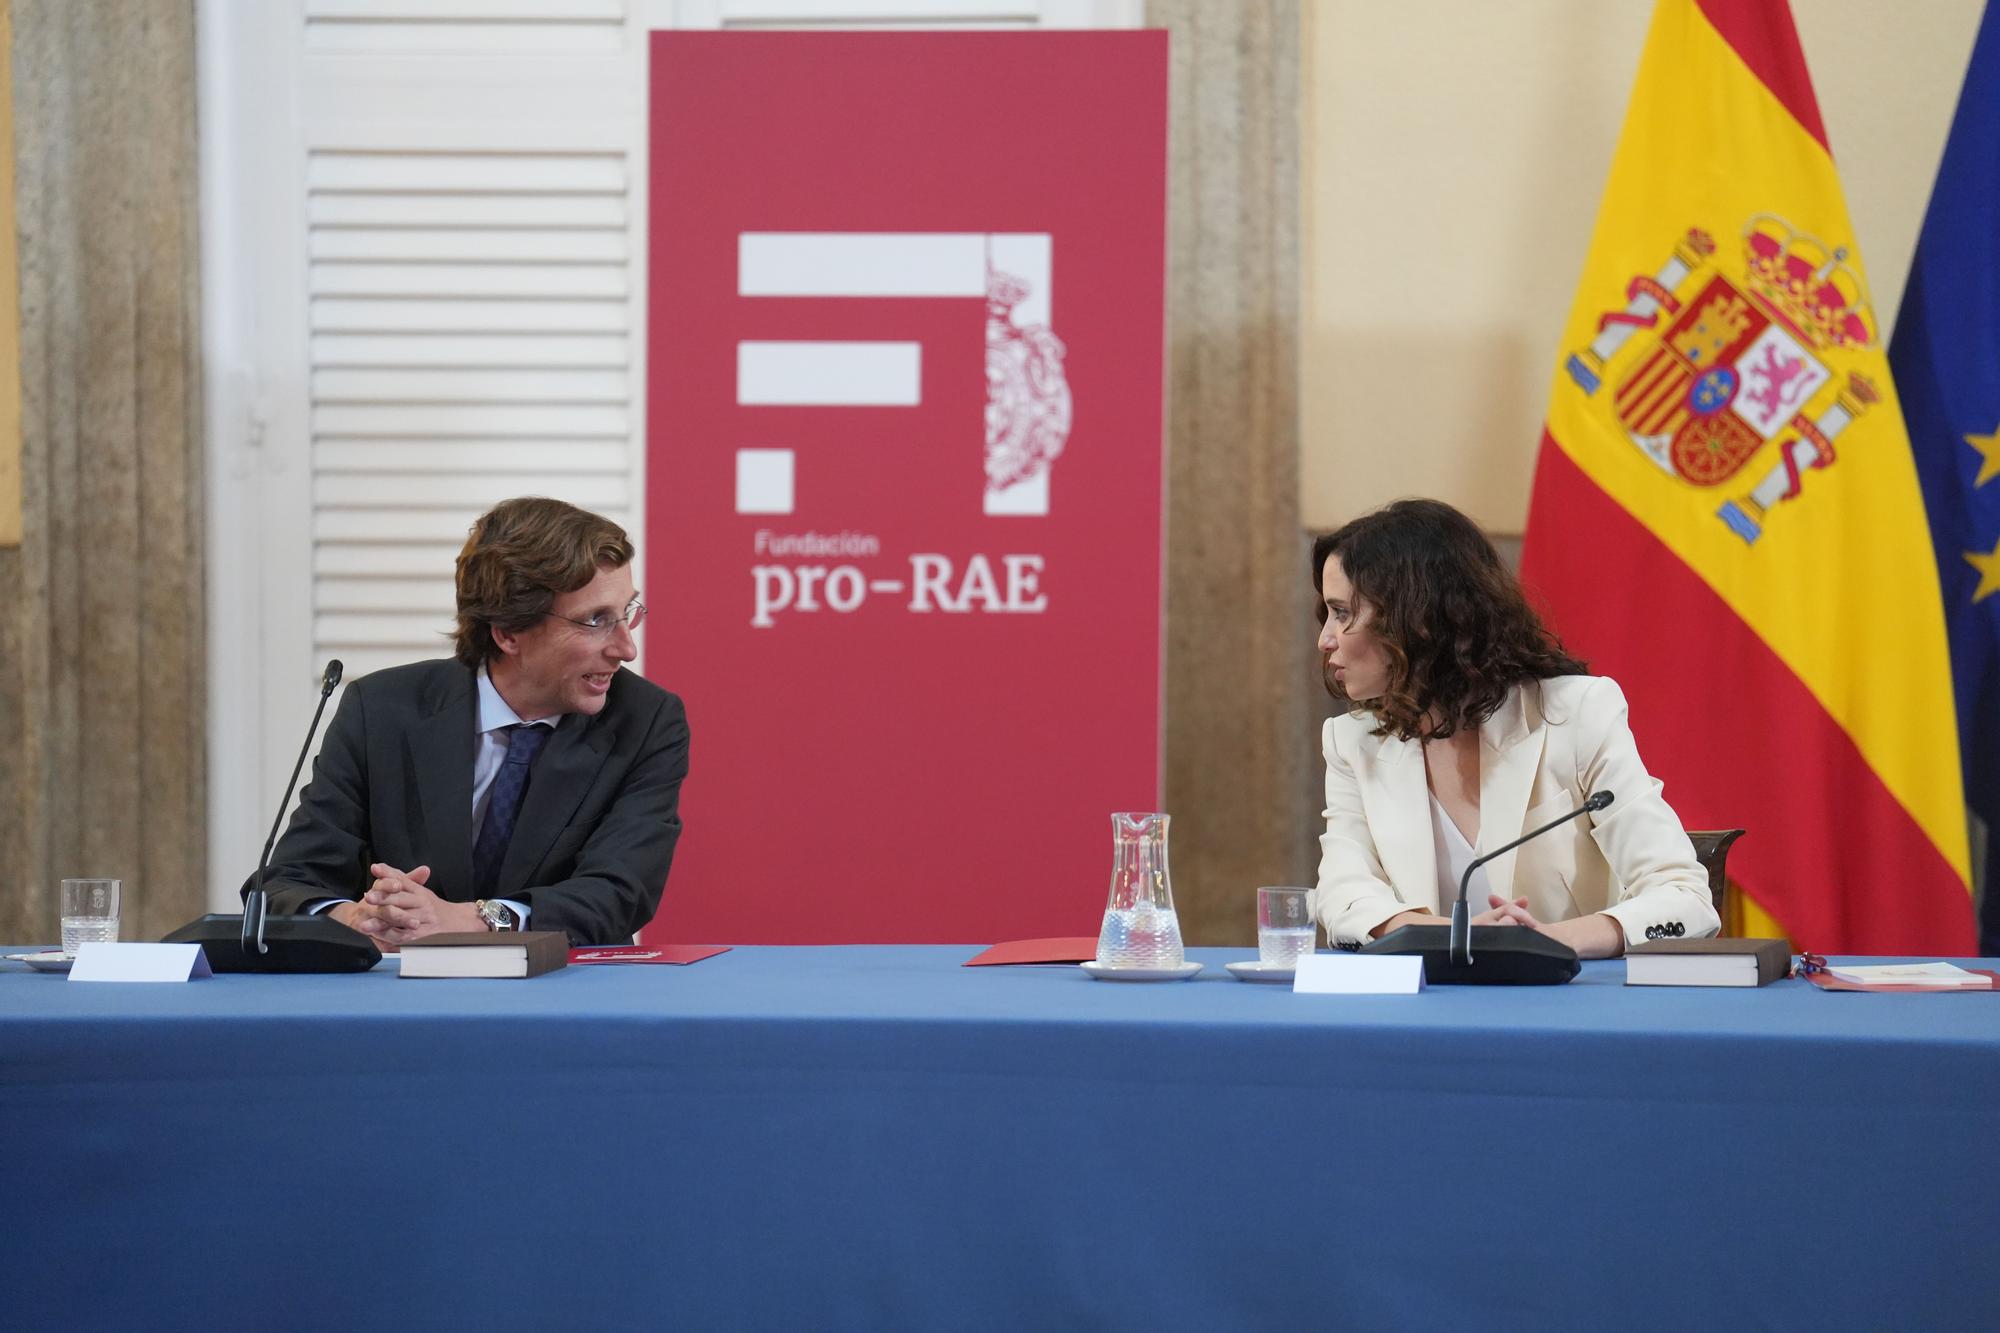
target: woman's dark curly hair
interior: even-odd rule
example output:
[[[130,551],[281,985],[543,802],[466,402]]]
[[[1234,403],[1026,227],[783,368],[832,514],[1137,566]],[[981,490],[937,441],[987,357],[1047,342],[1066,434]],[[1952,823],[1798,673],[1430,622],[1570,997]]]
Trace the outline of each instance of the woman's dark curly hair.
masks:
[[[1351,701],[1329,671],[1324,678],[1330,695],[1371,712],[1379,724],[1375,733],[1405,739],[1442,739],[1464,728],[1477,728],[1497,711],[1512,686],[1526,680],[1587,673],[1587,665],[1569,654],[1543,624],[1485,536],[1465,515],[1440,501],[1411,498],[1360,517],[1314,543],[1311,569],[1321,625],[1328,614],[1321,592],[1326,561],[1335,555],[1355,594],[1354,615],[1370,610],[1366,625],[1382,645],[1390,663],[1390,681],[1382,697],[1364,702]]]

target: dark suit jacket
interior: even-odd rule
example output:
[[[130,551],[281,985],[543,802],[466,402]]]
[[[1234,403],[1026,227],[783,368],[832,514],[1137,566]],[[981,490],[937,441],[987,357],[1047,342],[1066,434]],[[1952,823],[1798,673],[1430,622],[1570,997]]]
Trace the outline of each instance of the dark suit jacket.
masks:
[[[430,888],[445,900],[469,901],[473,894],[471,807],[478,700],[475,671],[446,659],[379,670],[350,683],[330,725],[293,818],[275,851],[267,884],[271,913],[294,913],[318,898],[358,899],[370,886],[369,864],[380,861],[404,870],[428,864]],[[623,943],[657,911],[681,827],[677,797],[688,766],[689,731],[680,698],[627,670],[618,671],[599,714],[566,714],[535,760],[494,896],[527,904],[533,930],[564,930],[576,946]]]

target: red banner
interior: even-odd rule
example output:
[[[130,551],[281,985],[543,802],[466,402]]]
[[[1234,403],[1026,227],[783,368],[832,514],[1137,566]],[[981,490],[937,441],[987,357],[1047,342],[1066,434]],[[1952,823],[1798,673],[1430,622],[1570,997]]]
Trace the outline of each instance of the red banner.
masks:
[[[1164,32],[1008,34],[656,33],[652,52],[646,600],[648,674],[685,697],[695,741],[682,807],[687,828],[652,938],[725,942],[972,942],[1095,931],[1109,878],[1109,812],[1156,808],[1160,783],[1162,390],[1167,46]]]

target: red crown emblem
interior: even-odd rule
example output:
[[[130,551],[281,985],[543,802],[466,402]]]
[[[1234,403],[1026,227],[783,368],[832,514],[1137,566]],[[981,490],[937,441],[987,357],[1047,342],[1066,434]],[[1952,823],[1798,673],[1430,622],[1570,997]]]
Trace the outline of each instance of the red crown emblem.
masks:
[[[1819,349],[1858,348],[1872,345],[1876,339],[1872,310],[1860,277],[1844,263],[1848,253],[1843,247],[1830,250],[1815,238],[1797,231],[1781,218],[1763,214],[1749,221],[1742,237],[1747,264],[1746,285],[1795,333]]]
[[[987,283],[987,306],[989,318],[1007,320],[1016,305],[1026,298],[1030,289],[1025,281],[1012,275],[989,268]]]

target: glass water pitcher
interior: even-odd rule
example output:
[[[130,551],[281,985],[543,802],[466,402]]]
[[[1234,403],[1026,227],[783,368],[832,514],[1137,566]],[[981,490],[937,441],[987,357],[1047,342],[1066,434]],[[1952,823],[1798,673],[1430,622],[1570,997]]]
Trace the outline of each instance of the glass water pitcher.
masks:
[[[1183,942],[1172,897],[1168,855],[1168,814],[1123,812],[1111,814],[1114,838],[1114,860],[1108,900],[1097,948],[1096,962],[1103,967],[1158,969],[1178,968],[1184,963]]]

